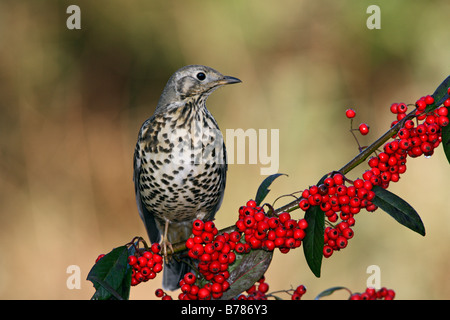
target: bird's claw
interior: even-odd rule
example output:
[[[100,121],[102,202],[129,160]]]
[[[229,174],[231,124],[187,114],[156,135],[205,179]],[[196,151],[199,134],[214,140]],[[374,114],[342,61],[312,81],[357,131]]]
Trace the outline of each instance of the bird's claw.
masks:
[[[169,253],[172,254],[174,250],[173,249],[172,245],[169,241],[164,238],[164,239],[161,240],[160,245],[162,249],[162,252],[164,257],[164,261],[167,263],[169,259],[168,256]],[[170,250],[170,252],[168,252],[168,247]]]

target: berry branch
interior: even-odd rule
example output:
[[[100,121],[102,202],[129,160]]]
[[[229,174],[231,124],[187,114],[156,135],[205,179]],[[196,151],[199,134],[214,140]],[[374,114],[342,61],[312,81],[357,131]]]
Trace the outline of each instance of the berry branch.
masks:
[[[402,120],[398,122],[374,142],[369,146],[365,148],[356,156],[339,170],[334,172],[344,175],[348,173],[359,165],[363,163],[366,159],[397,133],[404,125],[406,121],[417,117],[417,110],[415,109],[405,116]],[[299,202],[302,198],[292,201],[272,211],[274,215],[278,215],[283,212],[291,212],[295,210],[299,209]],[[180,242],[172,245],[173,251],[168,252],[169,255],[180,252],[186,250],[185,242]],[[236,229],[235,225],[233,225],[219,230],[219,234],[234,232]]]
[[[192,236],[184,242],[172,244],[173,250],[168,255],[175,259],[183,259],[187,256],[195,262],[194,272],[187,273],[180,282],[181,292],[178,298],[182,300],[237,299],[258,299],[279,298],[276,294],[285,293],[295,300],[300,299],[306,291],[305,286],[269,293],[264,275],[271,262],[274,249],[287,253],[303,245],[306,260],[312,272],[319,277],[323,257],[328,258],[335,252],[345,248],[354,235],[355,216],[363,209],[370,212],[381,208],[401,224],[424,236],[425,229],[417,212],[404,200],[387,190],[390,183],[399,181],[401,174],[405,173],[407,159],[423,155],[429,157],[441,143],[450,163],[450,130],[448,114],[450,106],[450,76],[431,95],[424,96],[417,100],[412,111],[408,112],[408,105],[401,103],[391,104],[390,111],[397,116],[389,130],[367,147],[361,148],[358,142],[359,153],[339,170],[328,173],[322,177],[318,183],[302,191],[299,197],[285,205],[275,209],[269,203],[261,204],[269,191],[268,187],[281,173],[267,177],[259,187],[255,198],[239,208],[239,217],[234,225],[218,230],[212,221],[194,220]],[[129,244],[115,249],[108,254],[99,256],[88,277],[96,287],[95,299],[128,298],[130,285],[136,285],[154,278],[163,268],[159,244],[155,243],[149,248],[141,237],[135,237]],[[394,299],[394,290],[367,288],[363,294],[354,294],[347,288],[335,287],[318,294],[317,299],[342,289],[347,290],[351,299]],[[351,181],[345,175],[367,160],[369,167],[360,178]],[[300,208],[305,213],[304,218],[296,219],[289,213]],[[158,289],[155,295],[164,300],[173,299],[162,290]],[[364,122],[357,130],[363,135],[368,134],[369,128]],[[350,109],[345,112],[352,125],[356,112]],[[138,248],[140,243],[144,245],[143,249]]]

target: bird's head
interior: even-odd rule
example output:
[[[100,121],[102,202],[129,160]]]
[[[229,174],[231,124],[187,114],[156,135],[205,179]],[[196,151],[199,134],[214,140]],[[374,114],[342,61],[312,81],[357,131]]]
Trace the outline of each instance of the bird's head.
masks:
[[[171,104],[183,103],[187,98],[191,98],[195,99],[201,97],[205,99],[217,88],[223,85],[236,83],[240,83],[242,81],[237,78],[223,75],[219,72],[209,67],[201,65],[188,65],[176,71],[168,81],[160,98],[157,109],[166,107]]]

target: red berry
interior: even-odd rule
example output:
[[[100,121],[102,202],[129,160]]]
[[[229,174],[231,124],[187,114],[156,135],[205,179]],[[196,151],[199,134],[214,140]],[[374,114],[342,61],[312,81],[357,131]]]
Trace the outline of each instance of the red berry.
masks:
[[[293,219],[288,219],[290,220],[285,221],[284,225],[286,229],[290,229],[291,230],[297,227],[297,221]]]
[[[299,207],[303,210],[305,211],[309,209],[310,205],[309,201],[306,199],[302,199],[299,203]]]
[[[368,128],[367,124],[363,123],[359,125],[359,130],[362,135],[367,135],[369,132],[369,126]]]
[[[354,233],[352,229],[350,228],[346,228],[342,231],[342,235],[347,239],[351,239],[353,237]]]
[[[268,292],[269,286],[266,282],[262,282],[264,283],[260,283],[258,287],[258,291],[261,291],[259,292],[264,293]]]
[[[255,201],[253,200],[249,200],[246,205],[249,207],[251,207],[255,208],[257,205]]]
[[[441,116],[438,118],[438,122],[439,126],[444,127],[446,127],[449,123],[449,118],[446,116]]]
[[[145,280],[145,278],[142,273],[138,272],[134,274],[134,276],[137,281],[141,282]]]
[[[158,298],[160,298],[164,296],[165,294],[163,290],[159,288],[160,289],[156,289],[155,294]]]
[[[347,109],[345,115],[346,113],[346,117],[350,119],[355,117],[356,113],[353,109]]]
[[[153,270],[155,273],[159,273],[162,269],[163,268],[161,263],[157,263],[153,266]]]
[[[204,300],[210,299],[210,291],[208,289],[204,288],[200,288],[198,291],[198,295],[197,293],[199,299]]]
[[[393,114],[397,114],[398,112],[398,103],[394,103],[390,106],[390,110]]]
[[[264,212],[258,211],[260,212],[256,212],[254,215],[255,220],[259,222],[259,221],[263,221],[265,219],[266,215],[265,216]]]
[[[153,261],[156,263],[161,263],[162,261],[162,256],[158,254],[153,254]]]
[[[234,230],[231,234],[230,232],[230,241],[234,242],[238,242],[240,240],[241,234],[239,232],[235,231]]]
[[[324,257],[327,258],[331,256],[333,252],[333,250],[330,246],[326,245],[325,247],[324,245],[323,251]]]
[[[137,263],[137,259],[136,256],[132,255],[133,256],[129,256],[128,259],[128,263],[131,267],[132,266]]]
[[[275,245],[274,241],[270,240],[265,240],[263,243],[262,247],[269,251],[273,251],[275,247]]]
[[[268,223],[270,228],[273,229],[277,228],[279,224],[279,219],[276,217],[271,217],[270,219],[269,217]]]
[[[259,234],[262,239],[266,237],[266,234],[265,234],[269,229],[270,228],[268,223],[264,221],[260,221],[257,225],[257,230]]]
[[[344,178],[342,174],[335,174],[333,177],[333,179],[335,183],[335,185],[339,185],[343,184],[344,180]]]
[[[208,268],[210,272],[215,273],[216,273],[220,272],[221,266],[220,262],[216,260],[210,263]]]
[[[424,100],[419,100],[416,102],[416,106],[419,111],[421,111],[425,110],[427,104],[426,103]]]
[[[336,243],[338,246],[338,247],[342,249],[346,247],[348,243],[348,242],[347,238],[343,237],[344,236],[339,236],[336,241]]]
[[[296,288],[296,293],[299,293],[297,294],[302,295],[306,293],[306,287],[303,285],[301,285]]]
[[[243,243],[239,242],[238,242],[235,247],[235,251],[239,253],[244,253],[245,251],[245,245]]]
[[[144,257],[148,260],[152,259],[153,258],[153,254],[151,252],[147,251],[146,250],[143,254],[143,258]]]
[[[216,282],[212,284],[211,289],[211,290],[213,293],[217,293],[222,292],[223,288],[221,283],[218,283]]]
[[[450,98],[446,99],[444,102],[444,106],[446,107],[450,107]]]
[[[151,250],[154,253],[159,253],[161,249],[160,245],[158,244],[160,243],[154,243],[153,245],[152,243]]]
[[[338,230],[334,229],[335,228],[330,228],[328,232],[327,233],[328,238],[332,239],[334,240],[338,238],[339,234]]]
[[[181,291],[184,293],[189,293],[191,288],[192,287],[188,284],[185,284],[181,286]]]
[[[148,261],[145,257],[142,256],[138,258],[137,261],[138,265],[141,267],[142,267],[146,266]]]
[[[203,241],[203,243],[209,243],[213,241],[214,240],[214,236],[213,233],[209,232],[203,232],[201,235],[201,237]]]
[[[139,284],[141,282],[139,281],[133,276],[131,280],[131,286],[135,286]]]
[[[304,219],[300,219],[298,222],[298,227],[304,230],[305,229],[308,227],[308,224],[306,220]]]
[[[298,239],[302,240],[305,236],[306,234],[304,230],[302,229],[295,229],[294,232],[294,239]]]
[[[193,238],[189,238],[187,239],[185,244],[187,249],[191,249],[194,245],[195,243]]]
[[[143,276],[148,276],[149,272],[150,274],[150,269],[148,267],[144,267],[139,271],[141,272]]]
[[[397,107],[397,112],[400,113],[406,113],[407,111],[407,107],[405,103],[399,103]]]
[[[205,222],[204,226],[204,230],[207,232],[213,232],[215,228],[215,225],[213,221],[208,221],[206,222]]]
[[[434,103],[434,98],[432,96],[428,95],[425,97],[425,103],[428,105],[430,105]]]
[[[189,272],[184,275],[183,279],[185,283],[190,285],[194,284],[196,280],[196,276],[191,272]]]
[[[202,220],[198,219],[193,222],[193,229],[195,230],[199,230],[199,231],[203,230],[204,226],[204,222]]]
[[[281,213],[278,217],[281,223],[284,224],[287,220],[291,219],[291,217],[289,213],[288,212],[285,212]]]
[[[255,224],[255,220],[252,216],[248,216],[244,219],[244,223],[247,229],[248,228],[253,228],[253,227]]]

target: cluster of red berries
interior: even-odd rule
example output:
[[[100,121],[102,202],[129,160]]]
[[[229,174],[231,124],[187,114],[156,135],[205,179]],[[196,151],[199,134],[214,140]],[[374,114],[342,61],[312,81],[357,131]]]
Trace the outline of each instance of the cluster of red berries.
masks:
[[[262,207],[256,205],[255,200],[249,200],[245,206],[241,206],[239,210],[239,219],[235,224],[237,229],[244,234],[244,242],[241,248],[237,248],[237,252],[247,252],[251,249],[264,249],[272,252],[276,247],[283,253],[287,253],[291,249],[299,247],[305,235],[305,230],[308,225],[305,219],[296,220],[291,218],[289,212],[284,212],[276,216],[271,217],[267,216]]]
[[[336,227],[329,226],[325,229],[324,242],[323,255],[327,258],[331,256],[334,251],[337,251],[346,247],[349,239],[353,237],[354,233],[352,229],[347,222],[343,221],[338,223]]]
[[[374,288],[368,288],[362,293],[355,293],[350,296],[349,300],[383,300],[381,299],[388,300],[393,300],[395,297],[395,291],[384,287],[378,290]]]
[[[299,207],[304,211],[308,210],[311,206],[319,206],[327,218],[330,223],[338,222],[339,217],[342,221],[335,227],[327,227],[325,231],[323,255],[328,258],[335,250],[339,250],[346,247],[349,239],[353,237],[354,233],[351,227],[355,225],[355,220],[354,216],[363,208],[369,211],[373,211],[378,208],[371,201],[376,196],[372,190],[373,186],[371,182],[360,179],[356,179],[347,186],[346,184],[349,180],[345,179],[342,174],[337,173],[325,179],[323,183],[318,186],[314,185],[302,192],[302,198],[299,203]]]
[[[415,104],[416,108],[415,115],[417,123],[412,120],[407,120],[392,141],[386,143],[383,148],[383,152],[370,158],[368,162],[370,169],[364,172],[361,178],[357,179],[352,182],[339,173],[326,178],[323,184],[311,187],[303,191],[302,198],[299,203],[299,207],[305,211],[312,206],[319,206],[331,223],[337,222],[339,218],[343,221],[335,227],[330,227],[325,230],[325,242],[323,254],[327,258],[335,251],[346,247],[349,239],[355,234],[351,228],[355,223],[354,215],[358,213],[363,208],[370,212],[375,211],[378,207],[371,202],[376,195],[372,190],[374,185],[387,188],[390,182],[397,182],[406,170],[406,157],[431,156],[436,148],[442,142],[441,129],[449,124],[448,111],[450,104],[450,99],[446,100],[442,106],[430,112],[426,112],[426,108],[434,103],[434,98],[428,95],[419,99]],[[403,103],[393,103],[390,108],[391,112],[397,115],[397,120],[393,122],[392,127],[407,116],[408,106]],[[351,119],[357,115],[353,109],[347,109],[346,116]],[[367,133],[364,126],[362,132],[360,127],[361,134]],[[352,184],[347,187],[346,182]]]
[[[197,268],[202,277],[206,282],[202,287],[196,286],[197,277],[192,273],[187,273],[180,282],[180,286],[182,292],[179,297],[180,300],[194,300],[198,299],[203,300],[216,299],[220,298],[229,287],[228,279],[229,277],[228,267],[236,261],[236,255],[235,251],[238,246],[240,238],[240,233],[236,231],[219,234],[217,229],[212,221],[203,222],[202,220],[195,220],[193,224],[193,236],[186,241],[186,247],[188,250],[188,256],[199,261]]]
[[[142,252],[137,250],[135,255],[130,255],[128,258],[128,263],[132,268],[132,272],[131,285],[135,286],[142,282],[145,282],[156,277],[156,274],[162,271],[163,267],[163,257],[159,254],[160,250],[160,247],[158,243],[155,243],[151,246],[150,251],[146,251]]]
[[[205,300],[218,299],[222,297],[224,291],[226,291],[230,286],[227,280],[224,280],[229,277],[228,271],[224,272],[221,272],[215,275],[213,279],[202,286],[199,286],[196,284],[197,278],[193,273],[187,273],[181,281],[180,279],[181,292],[179,296],[179,300]]]
[[[218,299],[223,296],[223,292],[229,288],[229,283],[225,280],[223,275],[217,275],[213,281],[207,283],[202,286],[197,285],[198,282],[202,282],[191,272],[187,272],[184,276],[180,281],[181,292],[178,296],[178,300],[205,300]],[[172,297],[166,293],[162,289],[158,289],[155,291],[155,295],[163,300],[172,300]]]
[[[267,300],[267,293],[269,289],[269,286],[267,282],[265,282],[265,278],[263,275],[257,282],[248,289],[246,291],[247,294],[240,294],[237,298],[236,296],[235,300]]]
[[[272,294],[268,293],[269,287],[268,283],[264,281],[266,280],[263,275],[260,280],[251,287],[246,290],[246,294],[243,293],[236,297],[235,300],[268,300],[269,297],[276,297]],[[300,285],[294,290],[281,290],[291,295],[291,300],[301,300],[302,296],[306,293],[306,288],[304,285]]]
[[[444,106],[438,108],[430,112],[425,112],[426,107],[434,103],[434,98],[428,95],[419,99],[416,103],[416,115],[417,123],[412,120],[407,120],[392,141],[385,144],[381,153],[369,159],[368,163],[371,169],[365,172],[363,176],[364,180],[369,180],[375,185],[379,185],[384,188],[388,187],[390,182],[396,182],[400,179],[400,175],[406,171],[406,163],[408,155],[413,158],[423,155],[429,157],[434,153],[434,149],[439,146],[442,140],[441,129],[449,124],[448,113],[448,108],[450,105],[450,98],[444,102]],[[397,120],[392,123],[393,126],[405,118],[408,108],[406,104],[402,103],[393,103],[390,108],[391,112],[397,115]]]

